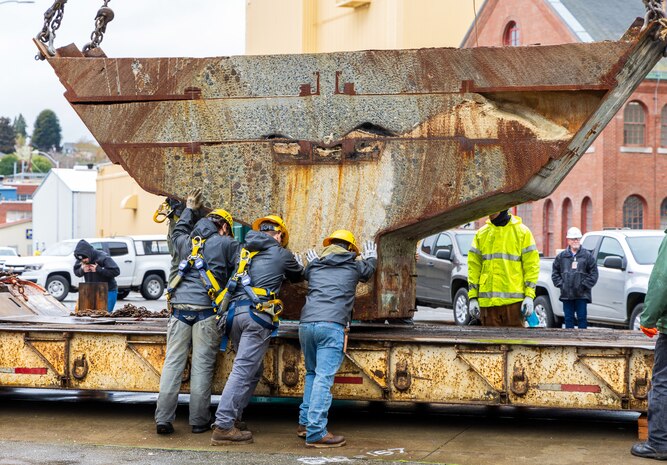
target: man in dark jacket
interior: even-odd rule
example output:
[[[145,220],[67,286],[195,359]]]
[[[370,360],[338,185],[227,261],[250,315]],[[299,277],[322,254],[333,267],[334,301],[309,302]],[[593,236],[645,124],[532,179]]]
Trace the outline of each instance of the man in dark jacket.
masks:
[[[216,324],[214,309],[205,279],[196,267],[194,260],[189,261],[195,243],[200,244],[197,253],[203,260],[220,287],[224,286],[234,269],[239,246],[232,234],[233,219],[229,213],[221,209],[214,210],[205,217],[195,223],[193,211],[201,208],[201,191],[195,190],[188,196],[186,205],[171,235],[173,246],[183,266],[190,264],[183,272],[179,272],[176,283],[170,282],[169,304],[172,314],[167,327],[167,350],[160,380],[160,386],[155,417],[157,434],[171,434],[174,430],[172,423],[175,417],[182,377],[190,349],[192,353],[190,384],[189,422],[193,433],[202,433],[210,430],[211,419],[210,404],[212,380],[220,339]]]
[[[113,259],[104,252],[93,248],[91,244],[82,239],[77,244],[75,248],[74,255],[76,259],[73,270],[75,275],[79,277],[84,277],[84,282],[106,282],[108,286],[107,312],[112,312],[117,300],[118,289],[115,277],[120,274],[120,269]]]
[[[368,281],[375,271],[377,263],[376,245],[371,241],[366,242],[361,260],[356,260],[359,251],[353,234],[346,230],[337,230],[322,241],[325,248],[320,259],[312,250],[308,252],[308,264],[305,270],[305,277],[308,281],[308,292],[305,304],[301,312],[299,330],[299,339],[304,356],[306,371],[303,401],[300,407],[299,424],[297,435],[305,438],[307,447],[324,448],[345,446],[345,438],[327,431],[327,416],[332,401],[331,388],[336,374],[344,358],[345,332],[350,321],[354,303],[357,283]]]
[[[564,319],[566,328],[575,328],[575,315],[578,329],[587,329],[587,303],[591,302],[591,290],[598,280],[598,272],[596,260],[589,251],[581,247],[580,241],[582,236],[581,231],[575,227],[570,227],[566,236],[568,244],[567,249],[558,254],[552,265],[552,283],[561,290],[560,299],[563,303]]]
[[[655,263],[649,279],[643,310],[640,321],[640,329],[650,338],[658,335],[654,351],[654,362],[648,402],[648,441],[634,443],[631,449],[631,455],[659,460],[667,460],[667,237],[665,237],[660,245]]]
[[[232,294],[228,314],[234,317],[226,321],[226,328],[236,353],[232,369],[224,387],[216,413],[216,417],[211,441],[211,445],[247,444],[253,441],[251,432],[239,430],[243,409],[247,406],[263,371],[263,359],[275,328],[272,316],[263,311],[259,311],[243,285],[239,284]],[[294,282],[303,281],[303,268],[292,253],[286,249],[289,239],[288,231],[282,219],[274,214],[257,219],[252,226],[253,230],[246,235],[245,250],[258,253],[253,255],[248,266],[248,274],[250,282],[245,281],[246,286],[257,289],[256,297],[264,303],[276,298],[284,279]]]

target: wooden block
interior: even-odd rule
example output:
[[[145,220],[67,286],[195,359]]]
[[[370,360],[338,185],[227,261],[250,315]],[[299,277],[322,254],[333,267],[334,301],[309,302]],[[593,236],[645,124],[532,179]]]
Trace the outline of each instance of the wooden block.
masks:
[[[93,310],[104,312],[107,312],[108,288],[108,283],[79,283],[78,311]]]
[[[646,441],[648,438],[648,426],[647,415],[645,414],[641,414],[638,420],[638,439],[641,441]]]

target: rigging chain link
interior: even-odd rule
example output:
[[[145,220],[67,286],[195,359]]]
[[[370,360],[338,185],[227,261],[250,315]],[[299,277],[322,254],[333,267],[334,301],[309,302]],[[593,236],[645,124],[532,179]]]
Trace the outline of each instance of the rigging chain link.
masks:
[[[644,23],[641,29],[642,31],[647,28],[650,22],[657,21],[659,22],[661,27],[656,31],[653,37],[654,40],[660,40],[664,42],[667,35],[666,29],[667,25],[667,15],[663,9],[662,0],[642,0],[646,9],[646,13],[644,19]],[[667,46],[663,52],[663,56],[667,56]]]
[[[44,24],[42,29],[35,38],[48,46],[46,47],[50,56],[55,56],[55,49],[53,45],[56,34],[56,30],[60,27],[64,12],[64,7],[68,0],[55,0],[52,6],[48,8],[44,14]],[[46,58],[41,52],[35,56],[35,60],[43,60]]]
[[[85,45],[82,50],[84,53],[96,48],[98,48],[103,39],[103,36],[106,31],[107,24],[114,19],[114,13],[111,8],[107,7],[110,0],[104,0],[104,4],[98,11],[95,20],[95,28],[91,35],[91,42]]]

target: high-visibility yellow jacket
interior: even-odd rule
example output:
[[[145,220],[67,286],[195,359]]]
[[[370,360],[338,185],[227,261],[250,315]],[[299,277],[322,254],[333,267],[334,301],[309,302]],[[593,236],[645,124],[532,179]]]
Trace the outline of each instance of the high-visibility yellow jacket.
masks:
[[[521,301],[526,297],[534,297],[539,271],[539,255],[534,238],[529,228],[522,224],[521,218],[512,215],[509,223],[504,226],[495,226],[489,220],[475,235],[468,256],[468,299],[477,298],[481,307],[506,305]]]

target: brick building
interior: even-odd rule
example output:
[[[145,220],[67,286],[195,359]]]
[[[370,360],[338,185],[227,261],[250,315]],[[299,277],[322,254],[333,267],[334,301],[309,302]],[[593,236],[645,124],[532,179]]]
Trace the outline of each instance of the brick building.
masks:
[[[545,199],[518,206],[515,211],[533,231],[539,249],[547,256],[555,254],[556,249],[565,247],[565,233],[568,227],[577,226],[586,231],[612,227],[626,227],[640,229],[667,228],[667,65],[660,63],[635,91],[621,111],[616,115],[557,189]],[[462,47],[488,46],[547,45],[562,43],[618,40],[637,17],[643,17],[645,12],[642,0],[486,0],[476,19],[463,40]]]

